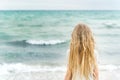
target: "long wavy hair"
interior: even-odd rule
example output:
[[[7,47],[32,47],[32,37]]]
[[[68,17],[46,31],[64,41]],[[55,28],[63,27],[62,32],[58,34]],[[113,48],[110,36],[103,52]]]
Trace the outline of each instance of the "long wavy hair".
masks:
[[[81,73],[79,74],[81,78],[82,77],[84,76],[87,79],[85,80],[89,80],[90,73],[91,75],[93,72],[93,67],[96,67],[96,60],[94,54],[95,43],[94,40],[93,35],[90,29],[87,25],[83,23],[78,23],[80,24],[76,25],[71,35],[70,48],[69,60],[68,67],[71,71],[72,72],[72,76],[77,70]]]

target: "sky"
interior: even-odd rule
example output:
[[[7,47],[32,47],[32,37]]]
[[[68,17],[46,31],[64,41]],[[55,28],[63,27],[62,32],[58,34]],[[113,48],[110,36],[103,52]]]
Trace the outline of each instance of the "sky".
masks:
[[[0,0],[0,10],[120,10],[120,0]]]

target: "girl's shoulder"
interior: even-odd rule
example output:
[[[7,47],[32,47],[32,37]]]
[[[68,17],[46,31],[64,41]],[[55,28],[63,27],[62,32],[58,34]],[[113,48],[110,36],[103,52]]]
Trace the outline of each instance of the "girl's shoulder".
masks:
[[[99,63],[99,54],[97,50],[94,50],[95,56],[97,63]]]

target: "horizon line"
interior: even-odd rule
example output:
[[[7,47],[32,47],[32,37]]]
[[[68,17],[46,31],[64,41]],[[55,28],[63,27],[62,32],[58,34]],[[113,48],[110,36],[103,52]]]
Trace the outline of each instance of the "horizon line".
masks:
[[[0,11],[120,11],[120,9],[115,9],[117,10],[113,9],[0,9]]]

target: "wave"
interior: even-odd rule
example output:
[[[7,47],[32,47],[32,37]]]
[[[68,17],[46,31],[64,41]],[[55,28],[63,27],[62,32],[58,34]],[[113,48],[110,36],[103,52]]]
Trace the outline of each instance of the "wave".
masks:
[[[59,65],[54,66],[56,65],[52,66],[48,65],[30,65],[19,63],[13,64],[15,63],[9,64],[3,63],[5,64],[0,64],[0,71],[1,73],[0,74],[7,74],[12,73],[27,72],[45,72],[50,71],[51,72],[55,72],[59,71],[64,72],[66,71],[66,66],[65,65],[57,66]],[[101,70],[108,71],[116,70],[120,69],[120,65],[99,65],[99,69]]]
[[[100,70],[105,70],[110,71],[120,69],[120,65],[116,65],[111,64],[107,65],[99,65]]]
[[[53,45],[62,44],[68,41],[66,40],[22,40],[18,41],[14,41],[8,42],[9,44],[18,45],[24,46],[29,45],[38,45],[42,46]]]
[[[108,22],[104,22],[106,23],[101,23],[107,28],[118,28],[119,30],[120,26],[120,25],[116,24],[118,23]]]
[[[5,64],[0,64],[0,71],[1,73],[0,74],[6,74],[13,73],[26,72],[44,72],[48,71],[53,72],[60,71],[64,72],[66,70],[65,66],[53,66],[55,67],[46,65],[45,66],[39,65],[28,65],[20,63],[13,64],[15,63],[11,64],[9,64],[3,63]]]
[[[52,45],[64,43],[67,41],[61,40],[27,40],[25,41],[29,44],[40,45]]]

